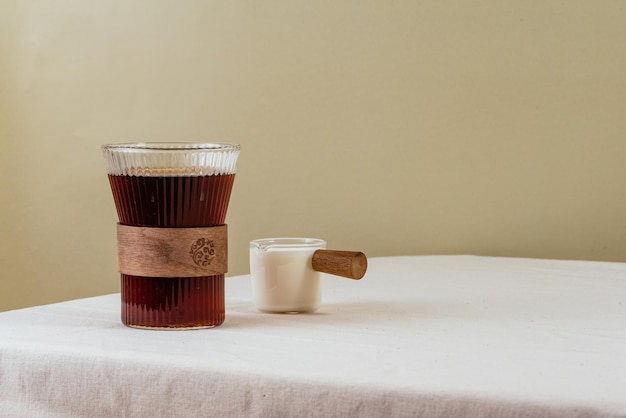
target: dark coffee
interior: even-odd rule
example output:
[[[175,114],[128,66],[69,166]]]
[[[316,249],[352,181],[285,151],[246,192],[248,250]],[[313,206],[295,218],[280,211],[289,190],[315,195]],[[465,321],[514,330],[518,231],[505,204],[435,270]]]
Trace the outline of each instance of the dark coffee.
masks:
[[[108,175],[120,223],[135,226],[170,227],[202,227],[224,225],[235,174],[200,176],[153,176]],[[122,322],[129,326],[152,328],[187,328],[216,326],[222,324],[225,315],[224,298],[224,275],[168,278],[156,277],[142,277],[121,274]]]

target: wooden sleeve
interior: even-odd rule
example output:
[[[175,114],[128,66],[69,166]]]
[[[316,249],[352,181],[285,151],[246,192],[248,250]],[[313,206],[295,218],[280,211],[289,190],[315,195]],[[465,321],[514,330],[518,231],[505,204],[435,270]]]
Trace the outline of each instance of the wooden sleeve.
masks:
[[[227,234],[227,226],[181,228],[140,227],[117,224],[117,245],[118,269],[122,274],[147,277],[197,277],[223,274],[227,272],[227,255],[228,251]]]

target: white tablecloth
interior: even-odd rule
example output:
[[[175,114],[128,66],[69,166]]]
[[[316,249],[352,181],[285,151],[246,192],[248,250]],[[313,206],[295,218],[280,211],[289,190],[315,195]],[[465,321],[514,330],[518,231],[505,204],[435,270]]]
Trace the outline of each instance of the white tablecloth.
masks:
[[[368,273],[360,282],[326,275],[322,309],[315,314],[287,315],[259,313],[251,304],[249,276],[227,277],[227,319],[220,328],[192,331],[150,331],[125,328],[119,321],[120,302],[117,294],[0,313],[0,417],[38,417],[96,416],[169,417],[215,416],[304,417],[415,417],[593,417],[626,416],[626,264],[459,256],[370,258]]]

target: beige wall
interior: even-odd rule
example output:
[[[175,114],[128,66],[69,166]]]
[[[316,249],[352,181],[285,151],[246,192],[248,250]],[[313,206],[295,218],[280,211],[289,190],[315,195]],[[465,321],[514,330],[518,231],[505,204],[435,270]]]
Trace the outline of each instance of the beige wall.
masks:
[[[398,254],[463,254],[626,261],[626,2],[618,1],[335,1],[159,1],[7,0],[0,2],[0,228],[0,310],[119,291],[114,252],[115,213],[98,145],[107,142],[150,140],[186,140],[239,142],[243,149],[229,215],[231,274],[247,273],[247,241],[267,236],[313,236],[327,239],[330,247],[363,250],[371,257]]]

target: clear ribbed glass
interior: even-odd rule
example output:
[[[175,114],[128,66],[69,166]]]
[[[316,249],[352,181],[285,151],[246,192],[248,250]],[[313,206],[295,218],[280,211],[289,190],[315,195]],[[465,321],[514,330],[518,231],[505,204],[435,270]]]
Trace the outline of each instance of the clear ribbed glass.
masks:
[[[234,178],[239,149],[239,145],[212,143],[138,143],[104,145],[102,149],[107,163],[107,171],[120,224],[135,226],[169,228],[186,227],[204,227],[224,225]],[[224,320],[225,314],[224,295],[224,275],[197,277],[144,277],[121,274],[122,322],[131,327],[165,329],[208,328],[220,325]]]
[[[206,176],[224,174],[234,174],[237,160],[240,150],[240,146],[236,144],[212,143],[190,143],[169,142],[165,143],[143,143],[113,144],[103,145],[102,149],[107,163],[107,173],[112,175],[145,176]]]

